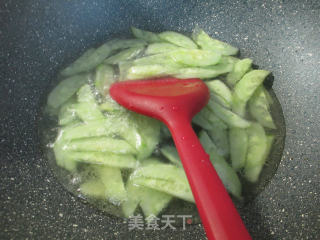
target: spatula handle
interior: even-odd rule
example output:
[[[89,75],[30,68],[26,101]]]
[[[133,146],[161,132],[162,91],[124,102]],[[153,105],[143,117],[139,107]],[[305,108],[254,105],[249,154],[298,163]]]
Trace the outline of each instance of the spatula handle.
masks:
[[[184,168],[194,196],[201,219],[209,240],[247,240],[251,238],[244,224],[223,184],[210,161],[209,156],[204,150],[198,138],[192,128],[190,122],[180,119],[179,121],[168,124]]]

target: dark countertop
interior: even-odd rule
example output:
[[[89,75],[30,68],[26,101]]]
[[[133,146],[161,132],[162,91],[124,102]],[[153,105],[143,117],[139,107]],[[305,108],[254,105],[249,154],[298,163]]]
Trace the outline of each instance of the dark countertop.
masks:
[[[66,0],[47,1],[31,0],[26,1],[4,0],[0,7],[0,110],[0,176],[1,182],[0,239],[194,239],[205,239],[203,229],[199,225],[189,226],[186,230],[164,231],[136,231],[128,232],[128,225],[106,215],[74,198],[57,183],[39,149],[39,139],[37,131],[37,121],[41,99],[50,80],[61,66],[75,58],[76,53],[118,34],[122,35],[127,33],[130,25],[157,31],[170,29],[189,33],[197,24],[211,34],[240,48],[242,57],[252,57],[255,63],[261,67],[272,71],[275,78],[273,87],[282,105],[287,127],[286,142],[282,161],[274,178],[262,193],[242,211],[246,223],[254,239],[317,239],[320,235],[320,132],[319,128],[320,116],[320,1],[308,1],[175,1],[123,1],[100,1],[94,0],[89,2]]]

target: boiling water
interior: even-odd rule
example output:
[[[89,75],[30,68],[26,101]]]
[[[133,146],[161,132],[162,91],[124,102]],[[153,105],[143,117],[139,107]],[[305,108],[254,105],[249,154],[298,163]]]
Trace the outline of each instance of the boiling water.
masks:
[[[79,191],[80,184],[84,182],[87,178],[93,176],[88,176],[88,172],[85,163],[79,164],[77,171],[78,172],[72,173],[63,169],[56,165],[54,154],[50,146],[55,140],[57,133],[57,120],[44,112],[43,113],[40,124],[41,142],[43,148],[49,162],[49,166],[55,175],[58,181],[70,192],[86,203],[90,203],[99,209],[107,213],[114,215],[118,217],[122,217],[121,208],[106,201],[92,198],[88,198]],[[285,124],[282,111],[281,106],[273,91],[268,90],[274,101],[271,107],[271,112],[277,129],[269,132],[276,136],[268,159],[261,173],[259,180],[256,184],[251,184],[247,182],[240,176],[243,186],[243,194],[244,200],[240,202],[235,201],[236,205],[240,208],[250,201],[251,201],[263,190],[275,173],[278,167],[281,158],[284,145],[285,131]],[[192,215],[192,223],[198,223],[200,220],[195,205],[175,198],[163,212],[168,215]],[[123,177],[125,183],[129,173],[129,172],[123,171]],[[156,149],[154,155],[159,155],[158,149]],[[173,144],[171,139],[164,143],[167,143]]]
[[[88,173],[88,164],[83,163],[79,163],[76,172],[72,173],[56,165],[55,157],[51,145],[55,141],[58,131],[58,125],[56,117],[53,117],[45,111],[46,100],[43,105],[43,111],[40,122],[41,144],[48,160],[49,166],[59,182],[70,192],[86,203],[91,204],[104,212],[111,214],[118,217],[123,217],[121,209],[117,204],[112,204],[104,200],[86,197],[79,190],[80,185],[88,179],[93,177],[89,171]],[[243,187],[243,201],[241,202],[234,200],[238,208],[242,207],[247,203],[253,200],[265,187],[274,175],[280,162],[284,145],[285,131],[285,124],[281,106],[272,89],[270,89],[269,92],[273,100],[273,104],[271,106],[271,113],[277,128],[276,130],[271,130],[266,133],[272,133],[275,137],[273,145],[267,161],[260,175],[259,181],[255,184],[251,184],[246,181],[240,176]],[[192,215],[192,223],[198,223],[200,220],[195,205],[178,199],[173,199],[167,208],[161,213],[168,215]],[[122,171],[122,176],[125,183],[130,173],[129,171]],[[159,144],[173,144],[172,140],[168,140]],[[159,149],[156,149],[153,155],[158,156],[159,155]],[[195,127],[195,131],[200,130]],[[143,213],[139,210],[140,214]]]

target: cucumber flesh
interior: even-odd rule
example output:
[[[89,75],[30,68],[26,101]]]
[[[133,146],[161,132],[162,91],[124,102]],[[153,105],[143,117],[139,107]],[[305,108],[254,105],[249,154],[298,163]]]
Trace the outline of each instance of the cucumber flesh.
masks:
[[[95,169],[105,187],[105,194],[108,200],[112,203],[116,205],[120,205],[122,202],[127,200],[127,194],[122,178],[121,172],[119,168],[117,168],[106,166],[100,167],[102,166],[96,166]]]
[[[138,185],[144,186],[162,192],[166,193],[170,195],[181,199],[189,202],[193,202],[194,204],[194,199],[190,188],[188,183],[184,182],[176,181],[170,181],[159,179],[141,177],[138,177],[134,178],[134,183]]]
[[[125,217],[129,218],[129,217],[133,216],[136,209],[140,201],[140,197],[139,195],[141,187],[136,185],[129,179],[127,182],[126,187],[126,189],[128,197],[126,201],[122,204],[122,211]]]
[[[125,217],[129,217],[134,215],[136,208],[140,205],[145,217],[148,219],[153,216],[157,216],[169,203],[173,197],[165,193],[149,188],[141,186],[134,184],[134,182],[129,179],[127,183],[127,187],[126,187],[128,195],[128,200],[122,204],[122,210]]]
[[[99,164],[108,166],[112,167],[127,168],[136,168],[139,164],[139,163],[133,155],[127,154],[115,154],[108,152],[77,152],[73,151],[67,152],[66,150],[67,159],[72,160],[77,162],[81,162],[95,164]]]
[[[149,164],[134,171],[131,177],[135,184],[140,185],[154,189],[185,200],[187,201],[194,202],[193,196],[187,179],[183,169],[178,167],[171,164],[164,164],[161,163],[157,164]]]
[[[148,220],[152,220],[149,218],[151,218],[158,215],[170,202],[173,198],[171,195],[158,191],[148,188],[143,187],[143,198],[141,198],[140,205],[145,217]]]
[[[175,147],[166,145],[168,146],[165,146],[160,149],[160,150],[163,155],[170,161],[174,164],[180,167],[182,167],[182,164],[178,153]]]
[[[89,180],[80,185],[80,192],[85,195],[89,197],[99,198],[100,199],[104,199],[106,198],[105,193],[105,187],[103,183],[99,180]]]
[[[72,99],[70,99],[60,107],[58,118],[59,124],[60,126],[67,125],[77,120],[76,110],[75,109],[75,101]]]
[[[129,144],[124,140],[110,137],[94,137],[92,138],[86,138],[73,140],[66,144],[65,147],[66,150],[77,151],[81,151],[88,152],[92,151],[97,152],[109,152],[119,154],[135,154],[137,153],[135,149]]]

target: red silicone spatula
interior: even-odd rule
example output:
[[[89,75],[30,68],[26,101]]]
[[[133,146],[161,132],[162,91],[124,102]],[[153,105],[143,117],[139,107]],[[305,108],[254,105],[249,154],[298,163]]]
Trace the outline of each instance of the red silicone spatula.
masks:
[[[251,238],[244,225],[233,203],[223,185],[210,161],[209,156],[204,150],[191,126],[191,118],[206,105],[209,99],[209,92],[207,86],[199,79],[186,79],[164,78],[162,79],[157,79],[120,82],[113,84],[110,89],[111,96],[120,104],[128,109],[160,120],[168,126],[172,135],[184,168],[194,196],[197,207],[209,240],[246,240]]]

